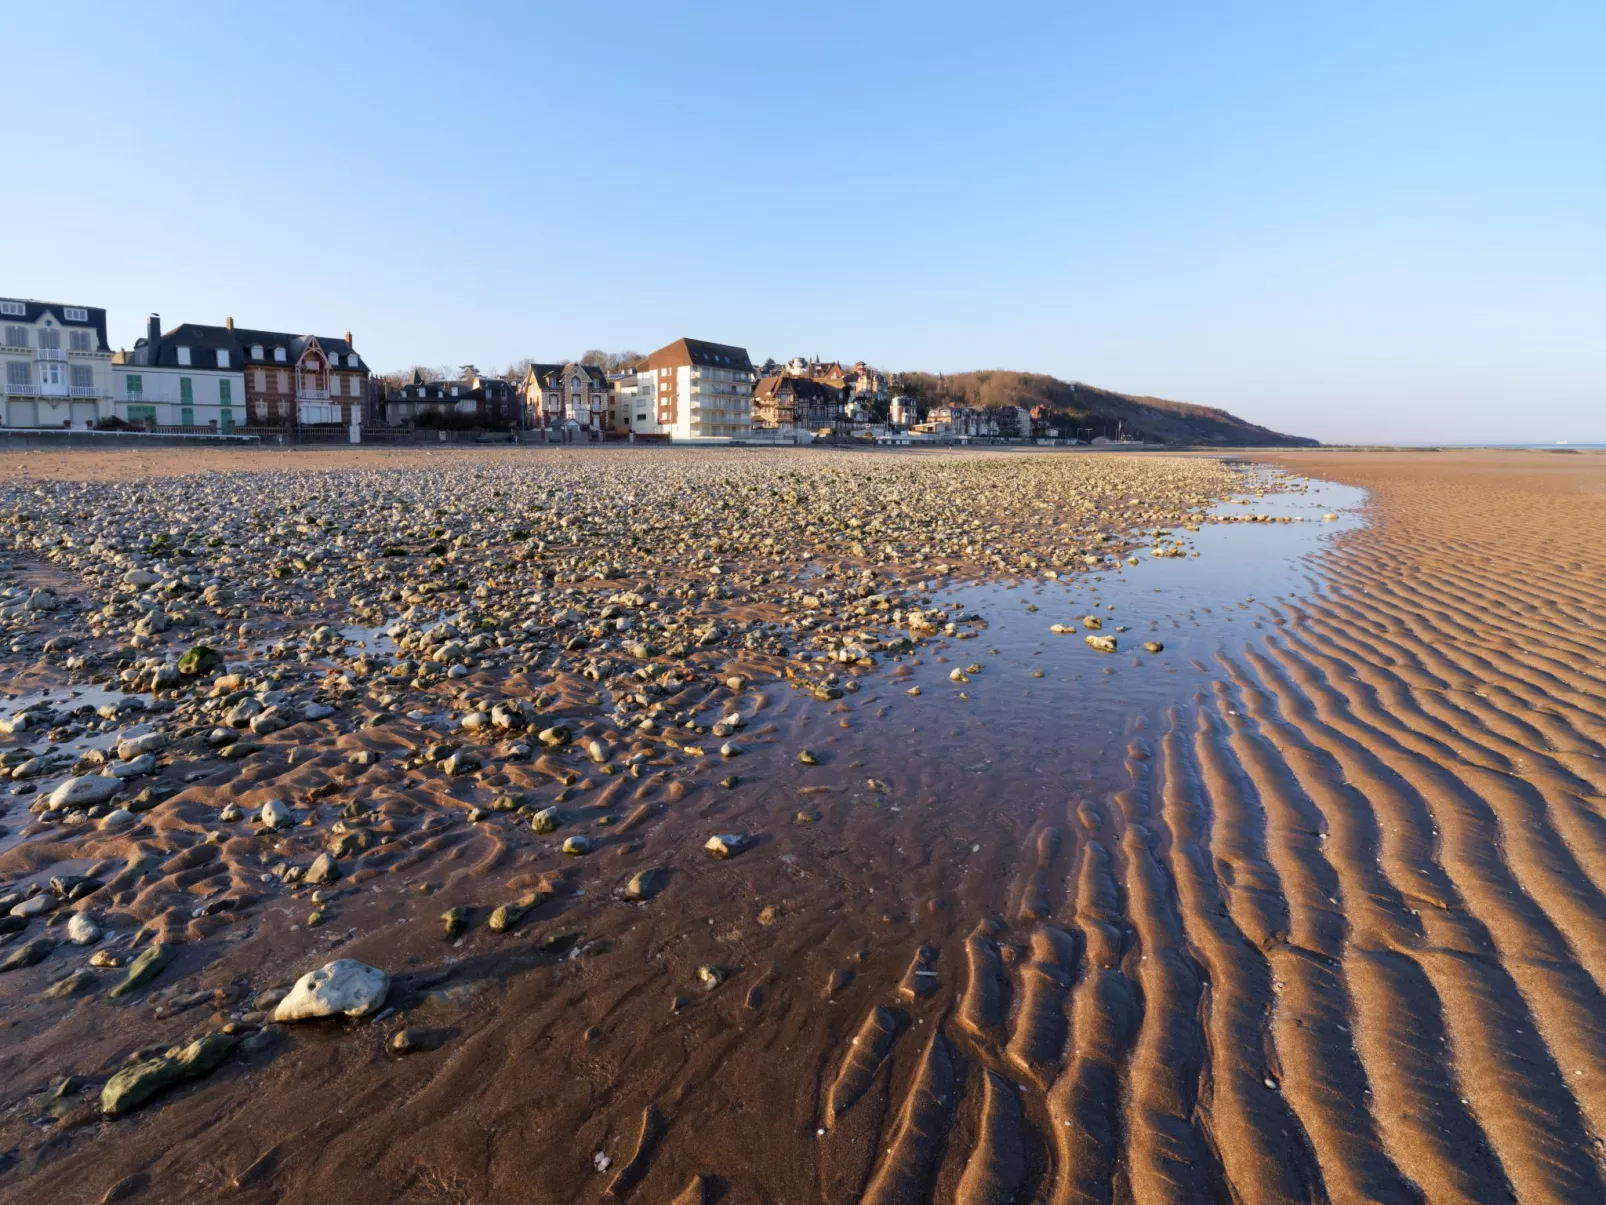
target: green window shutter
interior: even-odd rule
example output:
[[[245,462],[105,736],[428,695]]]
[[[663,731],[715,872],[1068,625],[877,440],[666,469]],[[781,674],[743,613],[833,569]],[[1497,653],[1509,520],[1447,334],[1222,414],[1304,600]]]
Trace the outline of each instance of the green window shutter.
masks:
[[[181,404],[193,404],[193,386],[192,379],[187,377],[182,377],[180,381]]]
[[[221,380],[219,383],[219,402],[221,406],[227,407],[232,404],[231,387],[231,382],[227,380]]]
[[[142,377],[139,375],[131,374],[126,377],[126,391],[131,396],[138,396],[142,394]]]

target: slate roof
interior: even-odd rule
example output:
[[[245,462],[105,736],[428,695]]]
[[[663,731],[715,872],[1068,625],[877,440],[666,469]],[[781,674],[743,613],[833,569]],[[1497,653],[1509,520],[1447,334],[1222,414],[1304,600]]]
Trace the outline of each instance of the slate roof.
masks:
[[[752,367],[748,352],[743,348],[688,338],[682,338],[652,353],[646,361],[650,368],[690,365],[728,368],[750,372]]]
[[[342,338],[300,335],[237,327],[232,330],[246,363],[252,364],[273,362],[273,347],[286,348],[286,361],[292,363],[299,359],[314,337],[326,354],[339,355],[338,368],[348,368],[348,357],[355,352],[353,346]],[[250,358],[250,348],[260,343],[265,350],[261,362]],[[358,352],[358,368],[367,372],[369,367]]]
[[[230,352],[228,370],[236,370],[246,366],[274,363],[273,348],[286,348],[285,364],[295,364],[314,337],[223,326],[185,323],[171,329],[152,342],[148,337],[138,341],[129,363],[146,366],[179,368],[177,348],[184,345],[191,349],[191,368],[218,369],[217,351]],[[352,347],[345,339],[315,337],[326,354],[340,354],[336,368],[347,369]],[[261,360],[251,360],[250,351],[255,344],[263,345],[264,355]],[[368,370],[359,353],[359,366],[364,371]]]
[[[61,327],[67,329],[92,329],[97,333],[98,343],[95,350],[105,352],[110,350],[108,341],[106,312],[104,308],[89,307],[19,298],[0,298],[0,301],[16,301],[24,304],[26,312],[22,315],[0,315],[0,322],[22,322],[28,324],[38,323],[47,314]],[[85,310],[87,317],[84,321],[68,321],[64,311],[69,308]]]

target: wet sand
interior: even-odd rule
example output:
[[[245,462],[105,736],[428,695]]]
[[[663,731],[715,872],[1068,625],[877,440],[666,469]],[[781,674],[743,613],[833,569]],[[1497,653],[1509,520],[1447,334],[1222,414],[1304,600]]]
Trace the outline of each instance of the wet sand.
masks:
[[[735,791],[696,776],[602,779],[571,755],[508,763],[473,783],[412,769],[419,735],[403,726],[275,734],[313,757],[264,756],[204,779],[151,816],[172,850],[158,877],[107,886],[178,948],[158,992],[115,1010],[99,999],[40,1002],[52,962],[0,976],[0,1201],[144,1201],[955,1201],[1600,1201],[1606,927],[1603,875],[1606,457],[1509,453],[1307,454],[1278,461],[1317,485],[1219,510],[1302,520],[1171,530],[1201,556],[1107,563],[1053,580],[986,565],[938,584],[931,596],[977,618],[819,699],[750,657],[736,704],[750,715]],[[385,966],[395,977],[389,1017],[301,1025],[123,1120],[49,1103],[61,1075],[98,1083],[139,1045],[161,1047],[243,1014],[257,991],[316,965],[321,951]],[[398,851],[355,858],[323,924],[303,929],[308,899],[257,881],[269,863],[323,849],[330,826],[196,844],[226,801],[379,799]],[[578,787],[600,848],[571,865],[507,825],[436,821],[499,791],[545,798]],[[5,855],[7,876],[82,871],[114,847],[34,836]],[[488,932],[485,912],[531,891],[540,901],[512,934]],[[669,869],[665,887],[647,903],[617,898],[621,884],[650,865]],[[172,907],[174,892],[235,900],[239,923]],[[387,1045],[400,1026],[434,1031],[440,1048],[398,1058]],[[729,862],[701,851],[710,832],[756,837]],[[475,910],[470,932],[447,942],[436,919],[452,905]],[[1121,651],[1093,653],[1080,620],[1096,613]],[[578,715],[592,686],[579,676],[551,684]],[[167,773],[217,767],[187,753]]]

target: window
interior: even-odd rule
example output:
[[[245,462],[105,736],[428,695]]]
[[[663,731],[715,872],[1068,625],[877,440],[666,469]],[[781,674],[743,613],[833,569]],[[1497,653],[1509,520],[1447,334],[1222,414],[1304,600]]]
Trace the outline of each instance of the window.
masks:
[[[221,380],[218,384],[218,393],[220,406],[227,408],[232,405],[232,383],[227,380]]]
[[[93,369],[91,365],[83,364],[72,364],[70,368],[70,385],[75,392],[82,390],[92,390],[94,386]]]
[[[274,360],[277,362],[285,362],[286,358],[285,348],[277,346],[274,350]]]
[[[191,366],[191,349],[185,346],[180,346],[176,349],[177,353],[177,361],[180,366]]]
[[[60,331],[53,328],[41,328],[38,332],[38,347],[43,350],[60,350]]]
[[[254,372],[254,387],[259,393],[265,389],[265,374],[263,369],[256,369]]]
[[[73,322],[88,322],[88,313],[86,309],[74,307],[64,307],[63,313],[66,321]]]
[[[4,330],[4,342],[6,346],[24,348],[30,346],[28,335],[28,330],[25,326],[7,325]]]
[[[220,368],[230,368],[230,352],[224,348],[217,351],[217,366]]]
[[[26,305],[21,301],[0,301],[0,315],[26,317]]]
[[[7,370],[7,386],[12,387],[23,387],[31,385],[31,369],[29,363],[22,361],[8,361],[6,366]]]
[[[252,359],[259,360],[263,359],[264,353],[264,348],[260,345],[253,345],[251,352]]]
[[[348,377],[348,388],[350,396],[355,397],[360,396],[359,381],[359,377]]]
[[[360,366],[358,356],[354,353],[349,353],[347,359],[347,363],[348,367],[355,369]]]
[[[142,381],[142,376],[137,374],[130,374],[125,377],[125,394],[130,399],[138,399],[143,396]]]
[[[187,405],[193,405],[193,383],[192,378],[186,377],[180,377],[180,399],[182,404]]]
[[[277,391],[281,393],[287,393],[289,388],[287,371],[280,370],[276,372],[277,384]]]
[[[76,352],[91,352],[90,332],[86,331],[75,330],[69,332],[69,350]]]
[[[132,423],[147,423],[154,426],[156,422],[156,406],[129,405],[127,409],[128,421]]]

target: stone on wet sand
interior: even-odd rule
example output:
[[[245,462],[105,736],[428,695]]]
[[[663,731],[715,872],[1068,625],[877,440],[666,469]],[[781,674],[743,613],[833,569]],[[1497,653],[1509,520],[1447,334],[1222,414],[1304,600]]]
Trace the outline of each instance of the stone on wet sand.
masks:
[[[1117,637],[1113,635],[1089,635],[1084,639],[1088,646],[1097,652],[1113,653],[1117,651]]]
[[[660,867],[651,867],[638,872],[629,879],[624,889],[625,898],[637,901],[644,901],[652,898],[662,891],[668,880],[668,871]]]
[[[340,879],[342,873],[334,858],[328,852],[319,854],[310,865],[304,877],[306,882],[313,885],[332,884]]]
[[[391,1051],[398,1055],[403,1055],[435,1051],[451,1036],[448,1030],[441,1028],[422,1028],[408,1027],[395,1032],[388,1045]]]
[[[705,849],[713,856],[724,859],[733,857],[744,849],[749,839],[740,834],[732,833],[712,835],[705,844]]]
[[[342,957],[302,976],[275,1008],[274,1020],[281,1023],[341,1015],[359,1017],[376,1011],[382,1004],[390,989],[390,976],[385,971]]]
[[[565,856],[576,857],[584,856],[592,852],[593,846],[590,838],[583,834],[577,834],[566,838],[561,847],[561,851]]]
[[[137,1109],[162,1091],[176,1084],[207,1075],[216,1069],[234,1048],[237,1039],[229,1034],[211,1033],[172,1053],[143,1061],[123,1069],[111,1077],[103,1089],[100,1100],[103,1113],[109,1117],[116,1117]]]
[[[42,936],[33,939],[15,948],[0,961],[0,972],[7,972],[32,966],[46,958],[56,946],[55,938]]]
[[[68,780],[55,789],[47,801],[47,807],[52,810],[90,806],[107,801],[124,786],[119,778],[96,775],[87,775]]]
[[[535,833],[545,835],[553,832],[563,824],[563,817],[561,811],[555,807],[550,807],[539,810],[531,819],[530,826]]]
[[[92,946],[101,939],[102,933],[100,926],[91,915],[85,912],[76,912],[67,923],[67,933],[69,941],[78,946]]]
[[[115,832],[131,825],[137,820],[136,814],[126,808],[118,808],[101,818],[98,825],[99,830],[107,832]]]
[[[174,953],[172,945],[157,944],[147,948],[130,965],[123,979],[107,993],[110,998],[119,998],[131,994],[155,977],[170,961]]]
[[[264,803],[258,815],[264,828],[275,830],[290,827],[294,822],[293,814],[289,805],[281,800],[270,800]]]

